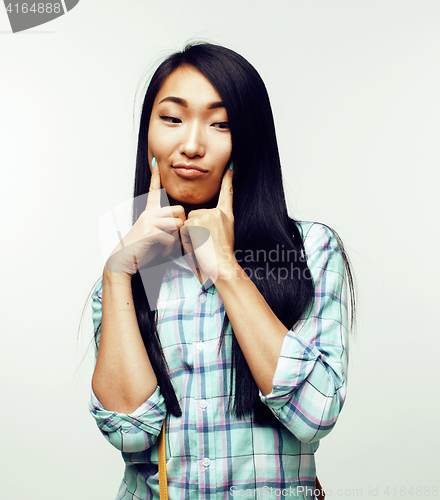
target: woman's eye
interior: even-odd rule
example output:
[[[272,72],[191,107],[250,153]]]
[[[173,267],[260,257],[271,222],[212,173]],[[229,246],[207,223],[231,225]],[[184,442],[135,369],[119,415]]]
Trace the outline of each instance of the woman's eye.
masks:
[[[211,125],[214,126],[212,127],[223,129],[229,129],[229,123],[227,122],[218,122]]]
[[[171,123],[181,123],[181,120],[175,117],[169,116],[165,116],[159,115],[162,120]]]

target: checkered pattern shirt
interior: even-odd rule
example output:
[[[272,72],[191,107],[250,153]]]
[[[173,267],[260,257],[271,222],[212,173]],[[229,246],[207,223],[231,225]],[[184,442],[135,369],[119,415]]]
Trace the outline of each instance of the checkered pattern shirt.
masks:
[[[177,418],[168,414],[159,386],[148,400],[129,415],[105,409],[91,390],[90,411],[104,437],[120,451],[127,467],[116,500],[159,499],[158,466],[158,438],[162,425],[166,425],[166,451],[169,498],[173,500],[194,499],[218,500],[236,497],[314,499],[315,455],[320,439],[329,433],[335,424],[344,403],[348,360],[347,343],[347,311],[344,263],[335,235],[323,224],[298,222],[303,235],[307,260],[315,285],[315,298],[312,310],[288,332],[283,342],[271,393],[259,396],[283,425],[278,428],[257,424],[250,418],[238,419],[227,412],[230,391],[231,349],[231,328],[230,323],[219,354],[218,347],[225,311],[222,301],[214,285],[202,286],[182,258],[167,270],[160,291],[158,303],[158,329],[170,376],[182,409],[182,417]],[[96,329],[101,323],[102,279],[92,295],[93,320]]]

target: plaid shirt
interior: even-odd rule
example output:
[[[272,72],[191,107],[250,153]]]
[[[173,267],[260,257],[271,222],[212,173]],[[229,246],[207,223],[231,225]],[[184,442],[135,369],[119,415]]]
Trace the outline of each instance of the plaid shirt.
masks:
[[[126,469],[116,500],[159,499],[158,468],[158,436],[164,422],[167,430],[166,449],[169,499],[226,499],[234,497],[314,499],[315,454],[321,439],[333,428],[344,403],[348,360],[347,343],[347,310],[343,260],[335,235],[326,227],[317,223],[298,223],[303,233],[307,260],[315,285],[315,300],[311,312],[291,329],[284,339],[270,394],[260,397],[283,425],[279,428],[257,424],[250,418],[238,419],[227,413],[230,388],[231,350],[231,327],[229,323],[224,343],[218,354],[218,343],[225,313],[222,301],[214,285],[201,284],[183,259],[171,266],[165,274],[158,301],[158,330],[172,381],[182,409],[182,417],[178,418],[168,414],[159,386],[149,399],[129,415],[105,410],[92,390],[89,408],[105,438],[122,453]],[[96,329],[101,321],[102,279],[92,295],[93,320]]]

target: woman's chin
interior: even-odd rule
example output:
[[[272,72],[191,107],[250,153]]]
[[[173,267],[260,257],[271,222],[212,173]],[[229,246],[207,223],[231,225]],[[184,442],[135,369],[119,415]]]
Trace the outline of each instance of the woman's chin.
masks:
[[[188,207],[200,208],[204,207],[209,208],[214,207],[216,203],[217,197],[208,199],[204,197],[196,196],[175,195],[174,197],[168,194],[169,200],[171,205],[180,205]]]

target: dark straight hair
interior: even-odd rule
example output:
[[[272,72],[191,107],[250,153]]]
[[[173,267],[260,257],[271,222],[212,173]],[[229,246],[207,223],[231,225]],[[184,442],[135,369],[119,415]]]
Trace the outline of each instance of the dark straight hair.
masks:
[[[134,194],[134,200],[148,192],[151,176],[148,160],[148,128],[154,100],[167,77],[180,66],[192,66],[208,79],[221,97],[227,112],[232,141],[231,159],[234,163],[233,192],[235,247],[236,256],[245,256],[242,266],[281,322],[290,330],[313,304],[314,286],[310,271],[307,266],[302,237],[297,224],[288,216],[283,187],[280,161],[272,112],[265,85],[254,67],[237,53],[224,47],[206,43],[186,45],[184,50],[170,56],[160,64],[150,81],[143,103],[138,140]],[[150,308],[139,272],[132,276],[132,289],[137,318],[142,337],[169,412],[180,417],[181,411],[168,372],[159,337],[155,312]],[[256,422],[275,422],[272,413],[260,400],[259,391],[235,336],[232,331],[231,387],[229,408],[239,418],[253,415]],[[137,221],[145,205],[133,204],[133,224]],[[280,247],[284,250],[282,259],[266,259],[270,251],[279,251]],[[228,320],[226,314],[219,342],[219,351],[224,340]],[[292,273],[292,279],[278,280],[280,271],[287,269]],[[351,291],[352,280],[349,265],[342,247],[342,252],[348,273]],[[262,277],[257,271],[263,267],[266,271]]]

